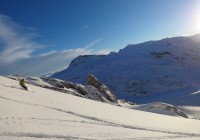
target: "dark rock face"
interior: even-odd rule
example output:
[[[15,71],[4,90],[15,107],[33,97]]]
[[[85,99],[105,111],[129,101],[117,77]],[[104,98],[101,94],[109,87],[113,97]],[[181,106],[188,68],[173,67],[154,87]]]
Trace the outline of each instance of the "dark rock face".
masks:
[[[155,57],[160,59],[166,56],[168,56],[173,55],[169,52],[165,51],[163,52],[151,52],[151,55]]]
[[[88,93],[86,89],[80,85],[78,84],[66,81],[59,80],[54,78],[48,77],[44,78],[42,78],[42,80],[50,84],[54,87],[58,89],[58,90],[62,90],[65,91],[64,88],[68,89],[72,89],[79,93],[80,95],[84,95],[82,96],[88,95]]]
[[[166,106],[165,109],[169,111],[174,111],[176,114],[185,118],[189,118],[185,113],[181,111],[177,108],[174,106]]]
[[[97,79],[94,75],[88,75],[87,81],[87,85],[90,85],[94,87],[101,93],[103,94],[101,95],[107,99],[112,102],[117,103],[117,99],[116,96],[113,95],[109,88],[99,81]]]
[[[77,90],[80,94],[84,95],[88,95],[88,93],[86,89],[85,89],[79,85],[75,83],[64,81],[66,82],[61,82],[65,88],[69,88]]]
[[[95,76],[90,74],[91,75],[88,75],[87,81],[87,85],[91,85],[97,88],[99,88],[103,85],[100,81],[99,82]]]

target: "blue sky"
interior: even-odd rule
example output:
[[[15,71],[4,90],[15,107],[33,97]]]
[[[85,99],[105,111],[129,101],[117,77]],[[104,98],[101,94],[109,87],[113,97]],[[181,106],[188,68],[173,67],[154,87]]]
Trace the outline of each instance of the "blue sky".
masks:
[[[111,51],[117,51],[123,48],[128,44],[134,44],[150,40],[156,40],[168,37],[187,35],[192,35],[200,33],[200,0],[0,0],[0,74],[8,74],[12,73],[19,74],[23,74],[37,76],[61,70],[67,67],[71,60],[79,55],[92,54],[107,54]]]

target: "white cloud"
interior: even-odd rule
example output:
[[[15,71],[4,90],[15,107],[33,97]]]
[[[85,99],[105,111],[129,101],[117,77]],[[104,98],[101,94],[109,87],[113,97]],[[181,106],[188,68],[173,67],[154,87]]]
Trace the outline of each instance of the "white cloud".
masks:
[[[39,48],[44,47],[32,41],[31,38],[37,34],[33,33],[27,35],[23,35],[23,33],[20,33],[20,29],[23,27],[21,27],[17,24],[14,22],[13,22],[11,18],[5,15],[0,14],[0,39],[1,45],[3,49],[0,53],[0,63],[7,63],[15,61],[20,59],[29,58],[33,52]]]
[[[38,56],[46,56],[56,53],[56,52],[57,51],[53,50],[45,53],[43,53]]]
[[[110,51],[107,49],[95,51],[91,48],[93,47],[98,43],[102,41],[102,38],[97,39],[87,44],[81,48],[71,49],[60,51],[53,50],[36,56],[32,56],[33,52],[40,48],[45,47],[33,41],[33,37],[38,36],[38,35],[34,33],[34,29],[30,28],[32,32],[27,34],[20,32],[23,27],[15,23],[10,17],[0,14],[0,74],[6,75],[11,74],[22,74],[26,75],[39,76],[50,73],[62,70],[66,68],[70,63],[73,59],[80,55],[99,54],[108,54]]]
[[[19,60],[7,63],[0,64],[0,73],[5,75],[10,74],[20,74],[36,76],[40,76],[45,74],[57,72],[67,68],[71,61],[75,58],[80,55],[99,54],[107,54],[108,50],[103,50],[95,51],[90,48],[100,41],[99,39],[98,39],[94,41],[93,41],[82,48],[70,49],[61,51],[57,51],[53,50],[39,55],[37,56],[31,56],[27,58],[23,59],[19,59]]]
[[[73,49],[61,51],[52,51],[48,53],[42,54],[38,56],[31,57],[24,59],[19,60],[14,62],[12,62],[5,64],[0,64],[0,73],[5,74],[21,74],[39,76],[45,74],[62,70],[68,66],[72,59],[73,59],[79,55],[82,55],[91,54],[91,51],[86,49],[79,48],[77,49]]]
[[[106,55],[110,53],[112,51],[109,49],[101,49],[103,50],[99,50],[95,52],[95,54],[100,55]]]

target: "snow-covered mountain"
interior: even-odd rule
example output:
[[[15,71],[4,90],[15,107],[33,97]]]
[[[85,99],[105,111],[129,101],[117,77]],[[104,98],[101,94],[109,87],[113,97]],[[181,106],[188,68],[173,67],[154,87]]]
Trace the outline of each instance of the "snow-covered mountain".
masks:
[[[78,140],[82,139],[87,140],[108,140],[115,139],[120,140],[124,139],[131,140],[135,139],[146,140],[157,140],[155,139],[164,140],[200,140],[200,124],[199,120],[188,119],[184,118],[163,115],[131,109],[121,107],[79,97],[68,94],[31,85],[27,84],[35,93],[19,88],[18,81],[0,76],[0,139],[3,140]],[[192,112],[197,109],[190,110],[191,107],[185,107],[185,109]]]
[[[162,101],[170,103],[185,104],[181,100],[179,103],[173,101],[181,99],[189,93],[197,91],[200,89],[200,35],[194,35],[196,36],[184,37],[180,37],[168,38],[156,41],[150,41],[139,44],[133,45],[129,45],[117,53],[111,53],[108,55],[88,55],[80,56],[73,60],[67,69],[60,72],[54,74],[53,77],[60,79],[74,82],[79,83],[84,83],[86,78],[88,74],[92,74],[96,76],[99,80],[106,84],[111,91],[119,98],[125,99],[139,103],[146,103],[150,101]],[[192,101],[187,102],[192,104]]]

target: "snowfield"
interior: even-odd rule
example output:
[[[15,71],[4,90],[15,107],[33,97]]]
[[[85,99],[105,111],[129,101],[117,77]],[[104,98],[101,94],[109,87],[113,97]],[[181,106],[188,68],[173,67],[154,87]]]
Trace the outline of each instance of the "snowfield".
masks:
[[[171,139],[178,140],[200,140],[200,121],[198,120],[188,119],[177,117],[163,115],[115,106],[67,94],[31,85],[27,85],[35,92],[26,91],[20,88],[17,81],[0,76],[0,140],[75,140],[118,140],[122,139],[131,140],[167,140]]]

